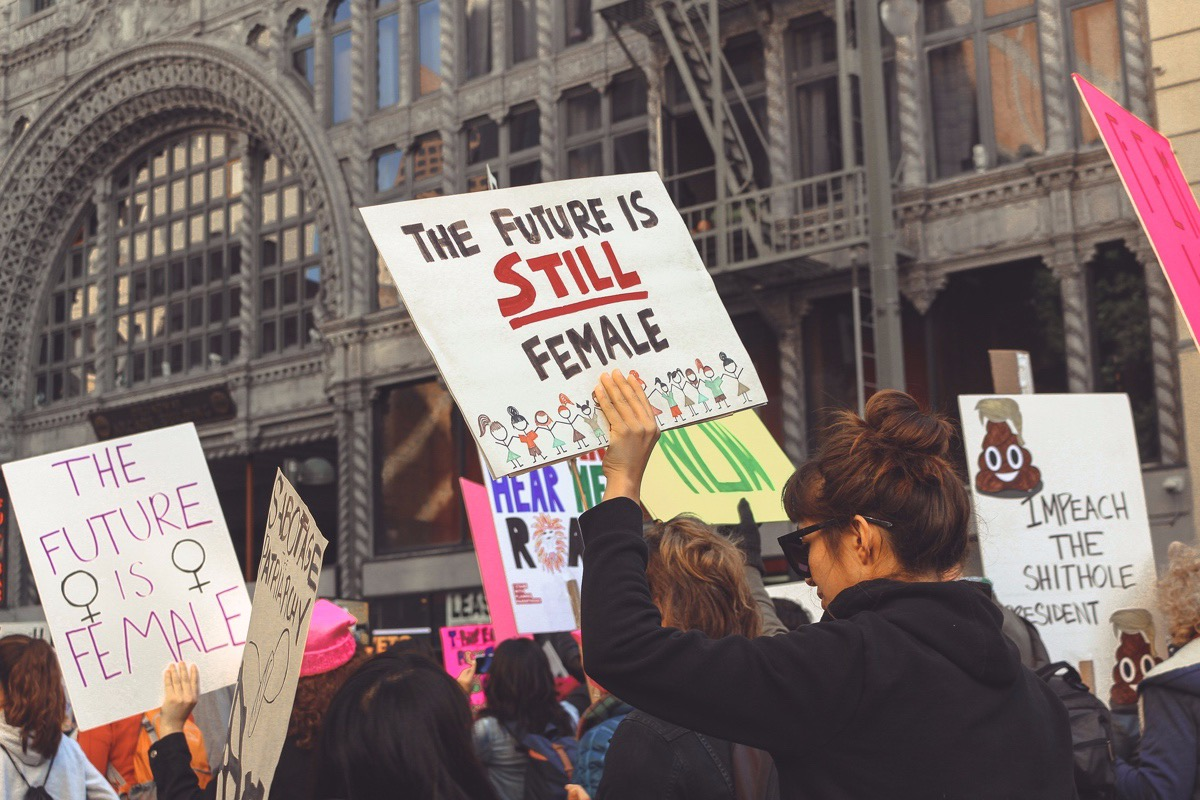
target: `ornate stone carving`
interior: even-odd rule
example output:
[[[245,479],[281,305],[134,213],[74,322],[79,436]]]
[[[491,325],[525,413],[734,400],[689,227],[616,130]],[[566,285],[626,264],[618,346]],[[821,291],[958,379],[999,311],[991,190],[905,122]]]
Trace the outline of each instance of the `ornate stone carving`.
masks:
[[[340,404],[336,416],[338,451],[339,504],[338,515],[338,561],[339,593],[345,597],[357,598],[362,596],[362,566],[374,555],[371,533],[374,529],[373,485],[371,416],[366,398],[360,397]]]
[[[1044,95],[1048,153],[1062,152],[1071,148],[1071,128],[1069,118],[1071,106],[1068,100],[1066,80],[1065,33],[1062,23],[1062,0],[1038,0],[1038,31],[1042,62],[1042,79]]]
[[[556,108],[559,91],[555,71],[553,22],[556,14],[555,6],[560,5],[550,0],[536,0],[536,25],[538,58],[537,69],[537,99],[541,128],[540,149],[542,176],[543,181],[556,180],[558,153],[558,130]]]
[[[1177,337],[1175,327],[1175,303],[1169,286],[1152,247],[1142,231],[1138,230],[1136,234],[1126,238],[1126,244],[1144,268],[1150,326],[1155,395],[1158,412],[1159,439],[1162,463],[1179,465],[1184,459],[1183,428],[1179,395],[1179,378],[1175,356]]]
[[[1149,38],[1146,32],[1142,12],[1142,0],[1117,0],[1120,14],[1121,46],[1124,56],[1125,71],[1127,82],[1127,108],[1141,119],[1148,119],[1149,115],[1148,97],[1150,88],[1147,62],[1149,54]]]
[[[1088,392],[1094,388],[1094,372],[1092,362],[1092,340],[1089,322],[1089,308],[1086,279],[1083,270],[1083,263],[1071,243],[1062,243],[1043,259],[1059,281],[1062,299],[1068,388],[1072,392]]]
[[[948,279],[944,273],[924,264],[914,264],[901,268],[901,290],[904,296],[912,303],[919,313],[923,315],[929,311],[938,293],[945,288]]]

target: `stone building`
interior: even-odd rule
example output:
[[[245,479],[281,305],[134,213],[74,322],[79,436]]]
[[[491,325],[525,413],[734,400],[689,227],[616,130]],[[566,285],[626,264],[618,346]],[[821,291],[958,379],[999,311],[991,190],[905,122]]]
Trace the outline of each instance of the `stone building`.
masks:
[[[0,460],[80,445],[112,430],[185,415],[196,418],[239,557],[252,565],[273,470],[281,464],[297,482],[330,540],[331,592],[370,599],[376,626],[435,625],[478,615],[479,580],[457,491],[458,476],[481,478],[471,441],[353,208],[376,202],[485,189],[489,167],[503,186],[642,169],[660,170],[718,284],[773,401],[763,415],[792,457],[803,458],[828,407],[853,404],[874,372],[855,305],[870,259],[857,64],[848,0],[721,1],[719,92],[688,49],[678,6],[592,0],[160,0],[0,0]],[[1030,349],[1039,391],[1129,391],[1157,530],[1170,539],[1191,522],[1190,492],[1168,493],[1163,479],[1186,472],[1175,329],[1169,292],[1107,158],[1074,98],[1068,76],[1077,70],[1145,115],[1151,90],[1142,0],[927,0],[889,16],[882,46],[899,262],[904,361],[910,391],[952,415],[957,393],[991,390],[988,347]],[[5,589],[10,608],[37,599],[10,529]]]

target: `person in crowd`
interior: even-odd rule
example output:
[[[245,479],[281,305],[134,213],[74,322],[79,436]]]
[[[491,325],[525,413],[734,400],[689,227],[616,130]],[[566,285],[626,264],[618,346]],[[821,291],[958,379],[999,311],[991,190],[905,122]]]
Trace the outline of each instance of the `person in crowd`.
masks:
[[[583,712],[578,728],[579,748],[576,767],[572,780],[582,789],[585,796],[593,796],[598,792],[604,769],[605,762],[612,738],[620,724],[634,708],[610,693],[605,693]]]
[[[789,599],[776,597],[772,599],[776,614],[782,625],[789,631],[795,631],[811,622],[808,612],[797,603]]]
[[[777,776],[766,753],[672,724],[636,709],[618,726],[608,751],[596,800],[654,800],[665,797],[685,797],[691,800],[722,800],[778,798]],[[751,638],[759,636],[762,628],[759,608],[747,582],[744,556],[733,542],[719,536],[696,518],[683,516],[653,526],[644,536],[649,552],[645,573],[651,599],[661,615],[663,625],[687,631],[696,631],[713,640],[731,636]]]
[[[355,617],[327,600],[321,599],[314,604],[287,734],[270,792],[270,800],[315,800],[316,766],[319,761],[318,747],[322,722],[333,696],[341,686],[368,658],[354,636]],[[158,721],[159,740],[151,750],[150,765],[160,798],[209,798],[215,796],[216,784],[212,783],[202,791],[191,767],[191,759],[184,736],[172,737],[165,731],[182,733],[183,729],[166,728],[161,715]]]
[[[329,708],[322,733],[321,795],[346,800],[377,800],[381,798],[436,798],[440,800],[496,800],[496,795],[474,750],[471,734],[471,715],[467,699],[458,684],[435,663],[414,653],[383,653],[369,659],[339,690]]]
[[[78,731],[77,741],[91,764],[112,783],[117,790],[123,793],[138,782],[135,766],[135,758],[142,729],[143,714],[137,714],[105,725]]]
[[[0,638],[0,747],[5,753],[0,762],[0,797],[17,799],[38,795],[30,790],[41,789],[55,800],[117,800],[117,795],[109,781],[90,763],[77,742],[62,734],[67,714],[62,677],[56,655],[48,642],[21,635]]]
[[[610,424],[610,443],[605,456],[606,500],[580,518],[586,564],[582,596],[583,645],[588,671],[598,682],[639,709],[690,730],[762,748],[775,756],[782,797],[854,797],[1061,800],[1074,795],[1072,742],[1067,713],[1050,689],[1020,662],[1016,649],[1003,634],[1001,612],[978,589],[942,578],[959,566],[966,547],[971,506],[963,480],[949,460],[951,423],[923,412],[910,396],[894,390],[872,395],[863,418],[845,411],[834,420],[815,456],[798,470],[784,487],[784,505],[799,530],[780,538],[790,565],[815,585],[829,619],[774,637],[711,636],[664,626],[646,577],[647,544],[641,535],[640,483],[659,431],[644,393],[616,370],[603,376],[594,393]]]
[[[760,528],[754,517],[748,501],[743,497],[737,504],[739,522],[737,526],[719,526],[717,532],[735,543],[744,556],[744,570],[746,582],[759,609],[762,627],[761,631],[762,635],[772,636],[789,631],[776,612],[776,606],[765,590],[764,579],[765,570],[762,557]]]
[[[529,734],[544,735],[550,739],[574,736],[574,728],[569,714],[557,698],[555,684],[547,658],[540,645],[532,639],[509,639],[499,643],[495,649],[487,683],[484,688],[485,706],[480,717],[474,724],[474,740],[477,753],[500,800],[523,800],[525,793],[525,774],[529,756],[522,751],[520,739]]]
[[[1159,605],[1168,622],[1173,654],[1148,672],[1137,687],[1144,721],[1142,736],[1135,755],[1128,761],[1118,760],[1116,776],[1117,795],[1120,800],[1200,800],[1200,550],[1175,541],[1170,545],[1168,570],[1158,584]]]

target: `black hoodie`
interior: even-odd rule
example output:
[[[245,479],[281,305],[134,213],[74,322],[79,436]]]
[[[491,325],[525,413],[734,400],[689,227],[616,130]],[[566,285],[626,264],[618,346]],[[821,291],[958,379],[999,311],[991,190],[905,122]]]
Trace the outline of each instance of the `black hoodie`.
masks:
[[[777,637],[709,639],[699,632],[664,628],[645,581],[646,549],[639,506],[626,498],[604,502],[581,517],[585,565],[582,595],[583,648],[588,671],[597,682],[638,708],[689,729],[768,750],[777,762],[782,797],[827,800],[850,798],[1001,800],[1069,800],[1074,797],[1071,737],[1066,710],[1048,688],[1020,662],[1015,646],[1002,635],[1000,611],[975,588],[959,583],[911,583],[883,580],[864,582],[842,591],[828,607],[830,619]]]

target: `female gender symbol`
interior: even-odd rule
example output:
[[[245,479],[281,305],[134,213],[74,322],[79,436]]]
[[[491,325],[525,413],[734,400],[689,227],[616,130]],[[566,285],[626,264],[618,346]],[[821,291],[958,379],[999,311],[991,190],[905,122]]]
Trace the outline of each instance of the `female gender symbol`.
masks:
[[[61,593],[68,604],[77,608],[85,608],[88,614],[81,620],[90,623],[99,616],[99,612],[93,612],[89,606],[96,601],[98,594],[98,582],[94,576],[83,570],[77,570],[65,576],[60,586]],[[91,596],[86,600],[79,600],[88,590],[72,592],[79,595],[75,601],[66,594],[67,583],[76,576],[83,576],[91,582]],[[82,587],[82,580],[75,580],[72,585]]]
[[[206,556],[203,546],[197,541],[193,539],[182,539],[173,546],[171,558],[174,565],[180,571],[193,574],[195,581],[195,585],[189,588],[203,592],[203,586],[209,585],[209,581],[200,581],[198,574],[205,564]],[[179,557],[180,548],[185,545],[191,545],[184,549],[182,556],[185,560],[184,564],[180,564]],[[195,566],[186,566],[191,563],[195,563]]]

